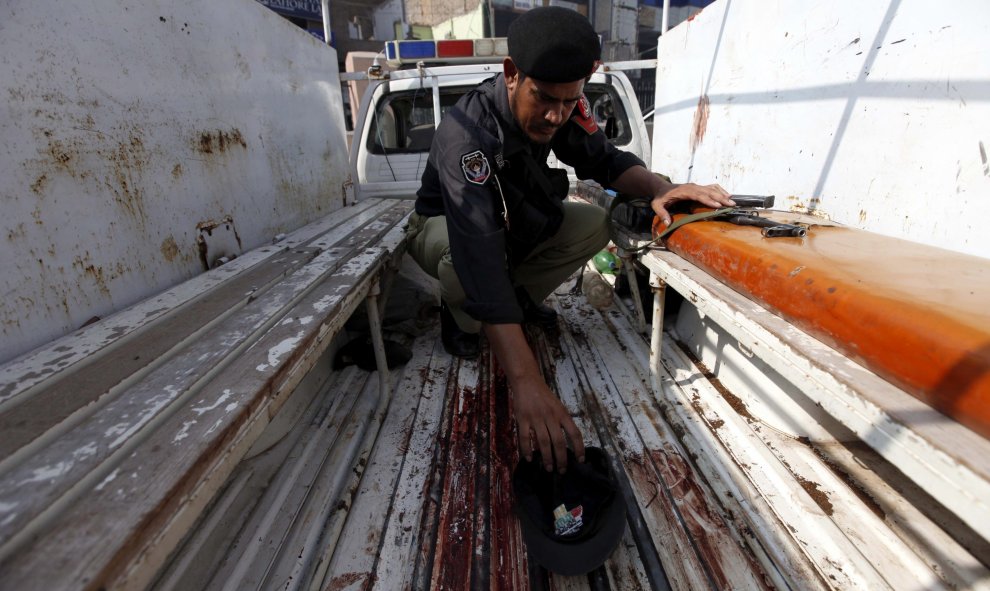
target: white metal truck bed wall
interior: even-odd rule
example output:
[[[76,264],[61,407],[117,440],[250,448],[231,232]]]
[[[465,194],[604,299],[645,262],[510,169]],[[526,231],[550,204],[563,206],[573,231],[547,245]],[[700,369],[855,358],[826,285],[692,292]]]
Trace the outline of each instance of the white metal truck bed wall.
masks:
[[[982,0],[959,0],[937,5],[928,2],[836,0],[750,2],[718,0],[693,19],[670,30],[659,42],[653,167],[678,181],[717,182],[733,193],[776,194],[778,208],[816,212],[846,225],[990,258],[990,233],[981,229],[990,215],[990,64],[986,35],[990,27],[990,6]]]
[[[89,0],[67,4],[11,0],[0,5],[0,204],[0,269],[0,291],[4,302],[0,316],[0,360],[4,360],[201,272],[197,224],[231,220],[207,238],[212,249],[247,250],[340,207],[347,163],[336,52],[252,0],[169,1]]]

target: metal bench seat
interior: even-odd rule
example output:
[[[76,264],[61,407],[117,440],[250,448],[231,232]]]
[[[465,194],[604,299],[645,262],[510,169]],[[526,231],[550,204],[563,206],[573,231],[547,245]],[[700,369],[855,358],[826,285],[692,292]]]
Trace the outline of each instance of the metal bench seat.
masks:
[[[34,589],[142,587],[184,536],[233,469],[302,379],[307,375],[362,301],[366,301],[374,340],[381,345],[379,292],[404,249],[404,221],[412,206],[409,201],[371,199],[337,211],[272,246],[266,246],[0,368],[0,451],[0,589]]]

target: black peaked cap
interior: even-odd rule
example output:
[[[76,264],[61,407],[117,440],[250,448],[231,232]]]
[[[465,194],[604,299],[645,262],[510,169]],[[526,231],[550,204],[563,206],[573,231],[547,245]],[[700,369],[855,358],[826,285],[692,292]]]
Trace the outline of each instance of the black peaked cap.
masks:
[[[601,51],[599,37],[586,17],[573,10],[560,7],[539,7],[520,15],[510,26],[508,33],[508,52],[517,68],[530,77],[547,82],[573,82],[589,76],[592,72],[596,61],[600,59]]]
[[[539,452],[535,450],[532,462],[520,461],[513,473],[512,485],[523,538],[531,558],[551,572],[569,576],[585,574],[601,566],[620,543],[626,527],[626,505],[616,477],[609,466],[609,460],[602,449],[590,446],[585,448],[585,463],[579,463],[572,450],[567,449],[568,465],[566,473],[562,475],[555,471],[549,472],[544,469]],[[575,529],[558,532],[556,508],[562,505],[565,512],[577,510],[580,520]]]

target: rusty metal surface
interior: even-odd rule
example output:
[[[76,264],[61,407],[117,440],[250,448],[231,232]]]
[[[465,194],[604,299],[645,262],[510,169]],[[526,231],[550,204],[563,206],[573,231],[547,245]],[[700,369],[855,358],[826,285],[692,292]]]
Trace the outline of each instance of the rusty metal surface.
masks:
[[[84,375],[92,370],[78,366],[81,362],[98,363],[101,356],[113,357],[115,348],[128,339],[141,339],[141,333],[181,307],[193,308],[211,293],[221,291],[245,278],[245,285],[231,290],[230,297],[242,296],[246,301],[256,291],[283,276],[287,268],[273,262],[292,249],[303,247],[309,250],[309,259],[317,249],[327,249],[343,239],[354,230],[382,217],[395,204],[387,201],[370,200],[321,219],[290,234],[273,246],[256,249],[208,273],[200,275],[169,290],[40,348],[10,363],[0,366],[0,414],[4,414],[34,393],[56,389],[54,384],[70,373]],[[185,320],[200,327],[218,312],[207,305],[199,321]],[[93,375],[107,387],[114,385],[113,377],[116,372]],[[219,310],[234,305],[230,299],[218,302]],[[160,332],[155,338],[163,344],[171,340]],[[396,239],[384,239],[392,250]],[[276,268],[265,271],[259,268],[275,264]],[[131,358],[129,365],[143,360]]]
[[[239,1],[144,3],[127,0],[96,0],[70,15],[33,1],[11,0],[0,7],[4,30],[0,42],[0,91],[5,101],[0,123],[5,148],[0,159],[0,196],[5,208],[0,224],[0,290],[8,304],[0,308],[0,361],[5,361],[202,272],[197,224],[232,218],[238,234],[210,247],[205,263],[258,246],[344,206],[343,185],[347,177],[347,154],[340,92],[333,49],[292,28],[268,9]],[[46,40],[53,28],[74,33],[53,44]]]
[[[295,252],[289,251],[275,256],[246,273],[241,274],[199,298],[178,317],[169,322],[155,322],[141,332],[137,338],[122,338],[108,347],[106,353],[76,371],[59,373],[47,380],[43,389],[33,396],[29,404],[17,404],[0,410],[0,426],[4,433],[0,446],[0,458],[6,458],[44,432],[58,424],[80,409],[94,403],[125,379],[140,371],[147,371],[156,364],[174,347],[207,325],[221,322],[235,310],[289,272],[313,258],[314,252]],[[42,407],[50,410],[44,413],[37,412]]]
[[[243,280],[237,275],[143,329],[143,336],[152,340],[145,349],[124,338],[113,349],[120,355],[156,357],[136,366],[124,364],[109,377],[100,371],[103,360],[113,365],[113,355],[51,380],[36,391],[23,392],[13,407],[0,416],[4,430],[18,436],[0,459],[0,509],[3,513],[0,578],[21,588],[60,588],[79,577],[102,581],[148,581],[244,452],[295,389],[366,294],[396,247],[394,231],[411,209],[411,202],[391,201],[387,208],[355,225],[355,217],[341,211],[336,225],[323,224],[323,231],[307,240],[324,246],[311,248],[297,244],[284,260],[272,256],[277,282],[263,265],[244,269]],[[74,383],[80,401],[49,414],[48,405],[63,394],[66,383]],[[37,560],[60,563],[60,567],[35,574]],[[91,544],[91,535],[104,540],[103,544]]]
[[[729,192],[775,194],[779,208],[808,212],[854,227],[982,257],[990,257],[990,237],[980,222],[990,216],[990,201],[984,198],[989,175],[987,126],[990,119],[990,61],[982,58],[990,16],[982,0],[960,0],[951,11],[934,14],[922,3],[899,0],[866,4],[853,0],[815,0],[766,4],[722,0],[711,4],[691,20],[671,29],[659,39],[652,169],[668,174],[675,182],[719,183]]]

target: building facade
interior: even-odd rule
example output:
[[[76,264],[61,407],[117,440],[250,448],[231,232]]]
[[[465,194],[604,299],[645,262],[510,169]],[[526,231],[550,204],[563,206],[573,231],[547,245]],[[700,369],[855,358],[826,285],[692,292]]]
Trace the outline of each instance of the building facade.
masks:
[[[330,43],[338,50],[338,57],[342,70],[347,53],[353,52],[381,52],[384,41],[399,39],[456,39],[506,36],[509,26],[520,15],[538,6],[560,6],[574,10],[588,17],[602,38],[604,60],[612,61],[654,58],[662,25],[662,0],[329,0],[331,31]],[[322,0],[257,0],[322,40],[323,36]],[[714,0],[671,0],[667,27],[673,27],[694,15]],[[654,83],[653,76],[629,72],[642,106],[647,109],[653,103]]]

